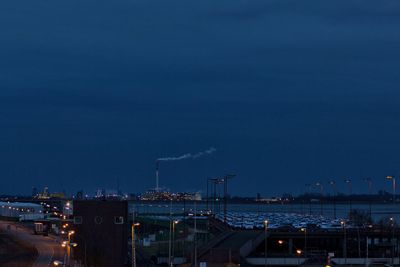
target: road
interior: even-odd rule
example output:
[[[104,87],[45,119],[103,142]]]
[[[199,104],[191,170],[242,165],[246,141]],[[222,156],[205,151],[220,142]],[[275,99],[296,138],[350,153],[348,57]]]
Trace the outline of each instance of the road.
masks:
[[[45,267],[52,266],[53,260],[58,260],[63,261],[64,253],[58,238],[54,236],[48,236],[34,235],[32,230],[26,227],[19,223],[11,222],[0,221],[0,228],[13,237],[28,243],[35,247],[38,252],[38,256],[32,267]],[[10,227],[8,228],[8,224]]]

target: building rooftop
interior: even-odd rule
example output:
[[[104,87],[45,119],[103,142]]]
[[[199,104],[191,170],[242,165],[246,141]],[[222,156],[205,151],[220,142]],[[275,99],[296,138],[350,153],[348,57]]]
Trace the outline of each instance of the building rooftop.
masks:
[[[29,203],[15,202],[0,202],[0,207],[5,206],[9,207],[22,208],[35,208],[42,207],[42,205],[33,203]]]

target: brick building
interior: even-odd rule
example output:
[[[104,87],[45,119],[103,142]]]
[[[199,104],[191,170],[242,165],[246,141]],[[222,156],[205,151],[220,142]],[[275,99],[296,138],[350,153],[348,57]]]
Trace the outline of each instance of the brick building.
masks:
[[[74,225],[75,233],[72,240],[79,245],[73,250],[74,258],[89,267],[93,266],[98,267],[116,267],[125,266],[128,262],[128,231],[129,227],[128,220],[128,205],[127,201],[103,200],[78,200],[73,202],[74,212]]]

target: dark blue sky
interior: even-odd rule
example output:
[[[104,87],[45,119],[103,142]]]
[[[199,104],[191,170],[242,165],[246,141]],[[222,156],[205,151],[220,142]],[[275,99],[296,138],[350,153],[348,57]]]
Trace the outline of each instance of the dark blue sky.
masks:
[[[400,1],[338,1],[254,0],[250,1],[106,0],[14,0],[0,2],[0,193],[30,193],[32,186],[41,187],[47,185],[54,191],[65,189],[71,193],[81,188],[91,193],[97,188],[115,188],[117,178],[124,191],[138,192],[154,186],[154,160],[159,157],[194,153],[214,146],[218,151],[212,155],[198,159],[160,164],[160,183],[175,190],[205,190],[205,178],[235,172],[237,176],[232,182],[232,193],[239,195],[272,195],[284,192],[302,193],[305,189],[304,184],[336,179],[339,190],[345,191],[343,179],[352,178],[355,192],[367,191],[361,177],[371,176],[374,180],[374,188],[390,189],[389,183],[383,179],[386,174],[400,174]]]

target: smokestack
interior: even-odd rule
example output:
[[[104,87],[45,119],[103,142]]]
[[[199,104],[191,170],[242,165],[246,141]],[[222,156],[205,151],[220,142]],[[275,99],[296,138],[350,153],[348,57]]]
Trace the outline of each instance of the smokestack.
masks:
[[[159,187],[159,163],[162,161],[166,162],[167,161],[178,161],[188,159],[196,159],[203,156],[212,154],[217,151],[216,150],[216,149],[212,147],[210,147],[210,148],[204,151],[196,153],[196,154],[187,153],[180,156],[176,156],[159,158],[155,161],[156,167],[156,186],[155,190],[158,192],[160,188]]]
[[[156,160],[156,187],[155,189],[157,193],[159,190],[159,160]]]

